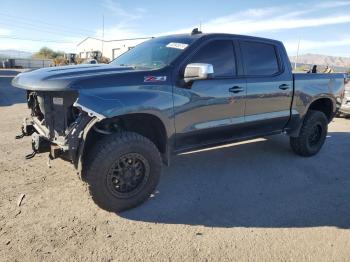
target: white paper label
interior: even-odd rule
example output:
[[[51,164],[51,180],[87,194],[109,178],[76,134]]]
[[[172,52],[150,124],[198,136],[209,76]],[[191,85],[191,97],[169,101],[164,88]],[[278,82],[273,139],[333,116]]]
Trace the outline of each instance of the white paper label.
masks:
[[[179,49],[183,50],[184,49],[188,46],[188,44],[178,43],[173,42],[169,43],[166,47]]]
[[[57,97],[53,97],[53,104],[58,105],[63,105],[63,98]]]

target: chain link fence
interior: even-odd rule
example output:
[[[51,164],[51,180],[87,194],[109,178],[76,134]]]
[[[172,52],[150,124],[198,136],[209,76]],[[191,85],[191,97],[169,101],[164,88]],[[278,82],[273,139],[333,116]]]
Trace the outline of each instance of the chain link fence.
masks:
[[[42,59],[22,58],[0,58],[0,68],[20,68],[27,69],[25,68],[34,69],[53,66],[52,65],[54,60],[50,59]]]

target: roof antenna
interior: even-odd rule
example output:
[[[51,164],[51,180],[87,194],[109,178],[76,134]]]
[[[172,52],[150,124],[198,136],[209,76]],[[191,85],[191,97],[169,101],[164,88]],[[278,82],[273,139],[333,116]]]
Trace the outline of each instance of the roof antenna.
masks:
[[[194,28],[191,33],[191,35],[202,34],[202,33],[201,30],[200,32],[198,28]]]

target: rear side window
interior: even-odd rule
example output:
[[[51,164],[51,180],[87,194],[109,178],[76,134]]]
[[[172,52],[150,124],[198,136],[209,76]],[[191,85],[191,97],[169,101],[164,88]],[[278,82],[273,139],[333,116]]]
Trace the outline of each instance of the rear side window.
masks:
[[[279,72],[279,65],[275,47],[272,45],[263,43],[253,42],[241,42],[241,46],[245,67],[245,75],[256,76],[269,76],[275,74]]]
[[[229,40],[215,40],[203,46],[191,59],[190,63],[203,63],[212,64],[214,69],[214,77],[226,77],[235,76],[236,74],[235,58],[233,42]]]

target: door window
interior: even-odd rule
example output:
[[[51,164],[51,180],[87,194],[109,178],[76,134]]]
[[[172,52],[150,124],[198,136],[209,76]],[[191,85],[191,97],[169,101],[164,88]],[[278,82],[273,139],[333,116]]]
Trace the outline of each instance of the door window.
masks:
[[[213,65],[214,71],[214,77],[231,77],[236,75],[235,57],[234,50],[233,42],[230,40],[216,40],[207,44],[200,49],[191,59],[190,63],[205,63]]]
[[[279,65],[275,47],[273,45],[269,44],[254,42],[242,42],[241,45],[245,67],[245,74],[249,76],[270,76],[275,74],[279,72]]]

